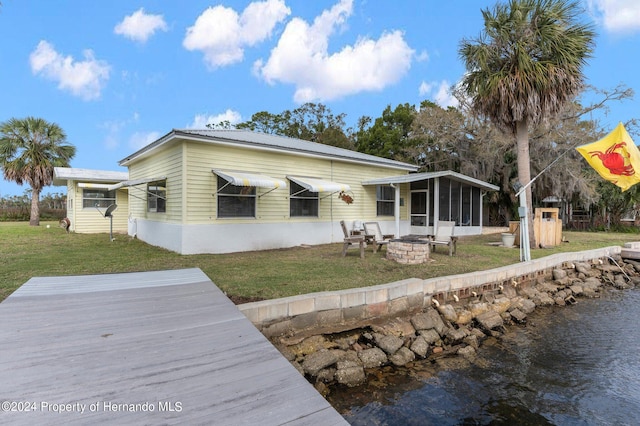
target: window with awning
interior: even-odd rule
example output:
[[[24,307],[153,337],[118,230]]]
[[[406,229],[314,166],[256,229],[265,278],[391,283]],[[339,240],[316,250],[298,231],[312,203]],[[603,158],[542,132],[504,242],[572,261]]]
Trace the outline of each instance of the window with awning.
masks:
[[[286,188],[287,184],[285,181],[262,174],[248,172],[213,169],[211,170],[217,177],[217,214],[218,218],[252,218],[256,217],[256,199],[278,188]],[[265,188],[269,190],[257,196],[256,188]]]

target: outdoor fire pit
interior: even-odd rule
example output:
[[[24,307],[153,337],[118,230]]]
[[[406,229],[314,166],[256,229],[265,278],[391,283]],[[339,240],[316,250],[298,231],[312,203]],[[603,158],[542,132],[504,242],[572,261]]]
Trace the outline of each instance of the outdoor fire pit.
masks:
[[[429,238],[425,236],[407,236],[396,239],[389,240],[386,257],[402,264],[420,264],[429,260],[430,250]]]

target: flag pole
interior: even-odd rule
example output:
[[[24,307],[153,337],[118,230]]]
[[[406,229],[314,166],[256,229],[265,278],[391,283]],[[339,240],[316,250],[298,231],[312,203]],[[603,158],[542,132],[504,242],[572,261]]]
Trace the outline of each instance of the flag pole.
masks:
[[[531,261],[528,212],[527,213],[526,190],[532,183],[552,166],[570,150],[566,150],[547,166],[524,186],[519,182],[513,185],[516,192],[516,197],[519,197],[520,205],[518,211],[520,218],[520,261]]]

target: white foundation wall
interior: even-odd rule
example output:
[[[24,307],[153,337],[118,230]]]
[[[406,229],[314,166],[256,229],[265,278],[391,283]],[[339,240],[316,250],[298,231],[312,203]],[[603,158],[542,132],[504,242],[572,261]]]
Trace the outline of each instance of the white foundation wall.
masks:
[[[129,228],[130,234],[149,244],[167,249],[176,252],[181,253],[182,245],[182,230],[180,225],[137,218],[129,219]],[[132,233],[133,229],[136,233]]]
[[[239,224],[231,223],[180,225],[137,218],[130,219],[129,228],[130,235],[135,235],[144,242],[183,254],[217,254],[248,251],[253,251],[293,247],[301,245],[315,245],[342,242],[344,237],[339,221],[329,222],[254,223]],[[395,233],[395,222],[379,222],[383,233]],[[409,221],[400,221],[401,235],[408,233],[409,229]],[[347,229],[352,229],[353,221],[346,221]]]

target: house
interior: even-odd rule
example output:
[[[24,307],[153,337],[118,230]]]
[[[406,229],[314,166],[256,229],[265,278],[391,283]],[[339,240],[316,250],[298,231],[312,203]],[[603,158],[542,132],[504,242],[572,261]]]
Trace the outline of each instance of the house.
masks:
[[[482,229],[482,197],[486,190],[498,190],[496,186],[453,172],[418,173],[415,165],[303,140],[241,130],[209,130],[174,130],[118,162],[129,170],[127,177],[106,187],[106,191],[128,192],[127,232],[148,243],[183,254],[237,252],[329,243],[344,241],[340,221],[345,220],[353,230],[367,221],[378,221],[383,232],[397,235],[433,233],[438,220],[455,220],[462,234],[479,234]]]
[[[129,197],[126,191],[108,190],[110,186],[128,179],[128,172],[106,171],[75,168],[55,167],[53,184],[59,186],[67,186],[67,217],[70,222],[70,231],[81,233],[103,233],[110,232],[112,226],[113,231],[124,233],[128,230],[128,211]],[[108,207],[115,204],[117,208],[112,219],[105,217]]]

